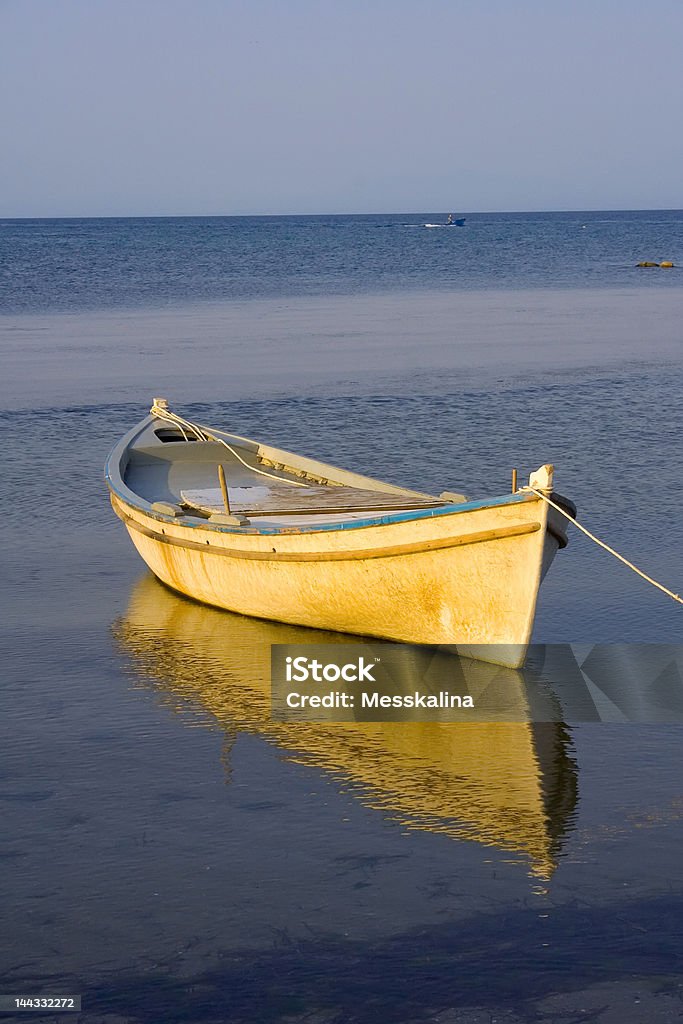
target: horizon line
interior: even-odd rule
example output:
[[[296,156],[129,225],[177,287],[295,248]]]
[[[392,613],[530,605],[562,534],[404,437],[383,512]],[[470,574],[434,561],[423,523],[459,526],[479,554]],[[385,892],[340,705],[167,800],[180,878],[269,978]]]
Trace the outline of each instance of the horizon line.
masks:
[[[369,211],[339,212],[328,211],[313,213],[220,213],[106,214],[61,214],[39,215],[0,215],[0,221],[50,220],[157,219],[251,219],[340,217],[423,216],[434,214],[436,210],[406,211]],[[670,207],[618,208],[596,208],[548,209],[522,210],[524,209],[464,211],[458,209],[458,213],[467,216],[488,216],[524,214],[584,214],[607,213],[683,213],[683,208]]]

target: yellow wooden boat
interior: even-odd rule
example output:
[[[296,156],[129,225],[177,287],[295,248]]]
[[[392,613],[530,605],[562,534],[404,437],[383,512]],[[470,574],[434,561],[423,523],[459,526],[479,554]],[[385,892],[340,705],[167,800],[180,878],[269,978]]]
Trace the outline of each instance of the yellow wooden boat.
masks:
[[[183,594],[218,607],[265,619],[416,644],[454,646],[460,654],[514,668],[523,663],[532,630],[539,586],[558,549],[567,545],[563,516],[536,494],[524,490],[474,501],[449,491],[434,496],[370,478],[242,437],[195,424],[172,413],[164,399],[156,399],[149,414],[115,445],[105,469],[113,508],[125,524],[140,555],[160,580]],[[552,491],[553,466],[542,466],[529,482],[574,515],[574,505]]]
[[[406,688],[414,687],[428,671],[441,673],[443,680],[464,676],[471,691],[496,693],[518,721],[453,723],[402,721],[305,723],[274,721],[270,716],[270,644],[346,643],[341,634],[319,632],[217,611],[175,595],[148,575],[135,586],[126,613],[114,627],[115,640],[138,674],[152,681],[162,700],[176,712],[192,714],[193,707],[207,712],[226,734],[225,765],[229,772],[231,746],[238,732],[253,733],[280,747],[287,759],[329,772],[364,804],[411,828],[474,841],[529,858],[531,874],[548,878],[556,866],[564,838],[571,827],[577,798],[577,776],[569,732],[556,705],[557,721],[533,722],[524,674],[442,652],[435,667],[432,650],[406,647]]]

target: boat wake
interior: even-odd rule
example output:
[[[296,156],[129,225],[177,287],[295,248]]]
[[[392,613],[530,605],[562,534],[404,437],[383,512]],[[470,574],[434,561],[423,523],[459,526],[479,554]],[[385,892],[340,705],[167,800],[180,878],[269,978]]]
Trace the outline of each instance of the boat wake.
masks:
[[[464,227],[465,218],[460,218],[449,223],[426,223],[422,226],[429,229],[442,228]]]

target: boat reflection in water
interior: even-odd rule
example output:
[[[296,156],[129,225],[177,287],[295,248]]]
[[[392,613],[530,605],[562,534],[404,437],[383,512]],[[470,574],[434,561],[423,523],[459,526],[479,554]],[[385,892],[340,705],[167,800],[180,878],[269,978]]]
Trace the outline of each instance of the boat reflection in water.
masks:
[[[116,640],[133,665],[137,675],[153,683],[175,707],[199,703],[231,737],[241,731],[259,735],[280,748],[287,759],[317,767],[340,778],[363,803],[408,826],[482,843],[529,857],[531,874],[546,879],[554,871],[564,835],[570,829],[577,796],[576,766],[571,758],[569,732],[562,720],[531,722],[524,676],[519,672],[422,648],[406,648],[406,674],[416,680],[432,675],[460,673],[472,692],[502,692],[513,721],[455,722],[422,721],[282,722],[270,718],[270,644],[348,644],[349,636],[264,621],[210,608],[179,596],[149,576],[135,586],[126,615],[113,626]],[[557,713],[540,716],[558,719]]]

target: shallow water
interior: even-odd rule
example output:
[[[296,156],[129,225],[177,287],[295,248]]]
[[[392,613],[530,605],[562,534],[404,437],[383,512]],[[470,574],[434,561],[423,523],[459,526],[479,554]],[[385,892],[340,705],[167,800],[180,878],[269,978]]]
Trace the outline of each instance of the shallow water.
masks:
[[[680,289],[571,289],[269,298],[162,309],[16,312],[3,318],[2,462],[4,543],[0,779],[3,930],[0,934],[1,992],[82,992],[85,1022],[344,1021],[576,1020],[665,1021],[680,1013],[680,950],[683,933],[681,727],[608,724],[469,726],[467,736],[446,726],[276,727],[268,721],[263,661],[270,642],[286,642],[293,629],[208,610],[174,595],[149,578],[108,504],[100,472],[110,445],[143,413],[153,393],[165,393],[193,417],[426,490],[461,488],[475,496],[507,491],[512,465],[524,472],[555,461],[559,489],[575,500],[587,525],[675,590],[683,576]],[[543,585],[534,636],[539,641],[682,641],[680,610],[576,534]]]
[[[223,302],[165,310],[104,310],[74,314],[29,314],[3,316],[3,379],[0,383],[0,409],[31,409],[98,404],[105,395],[109,401],[148,404],[153,394],[166,394],[177,404],[261,397],[303,398],[387,395],[408,400],[426,394],[439,394],[457,405],[464,390],[499,391],[533,381],[537,390],[572,381],[572,370],[599,380],[605,367],[635,370],[668,364],[681,366],[681,290],[597,289],[544,290],[420,292]]]

